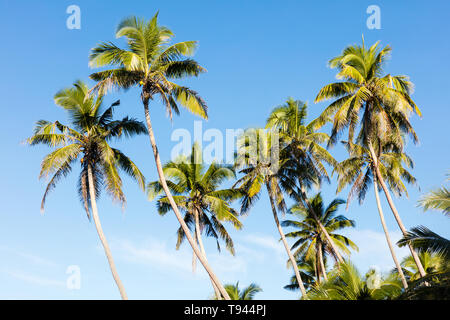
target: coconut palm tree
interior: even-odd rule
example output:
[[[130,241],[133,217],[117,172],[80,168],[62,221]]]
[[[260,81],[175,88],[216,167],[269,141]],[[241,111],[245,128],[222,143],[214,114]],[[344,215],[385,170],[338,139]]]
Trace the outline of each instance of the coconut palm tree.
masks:
[[[425,195],[419,200],[419,204],[425,211],[432,209],[441,211],[446,215],[450,217],[450,191],[444,186],[440,188],[435,190],[434,190],[429,193]],[[447,181],[450,181],[450,174],[447,174]]]
[[[427,252],[439,254],[446,258],[448,260],[450,260],[450,240],[447,239],[439,235],[427,228],[423,226],[419,226],[413,228],[401,239],[396,243],[401,247],[409,244],[413,246],[414,248],[420,252]]]
[[[393,76],[389,74],[383,76],[383,67],[391,51],[389,45],[380,50],[379,41],[367,49],[363,40],[362,46],[352,45],[345,48],[342,54],[330,60],[329,64],[331,68],[338,68],[337,78],[344,81],[329,84],[323,87],[316,96],[315,103],[328,99],[336,99],[322,113],[316,124],[320,126],[329,121],[333,122],[330,138],[328,146],[335,144],[340,133],[348,127],[348,141],[357,143],[367,148],[373,160],[373,165],[377,180],[381,186],[398,225],[404,235],[408,232],[399,215],[379,167],[379,161],[377,157],[374,145],[379,138],[384,142],[386,136],[396,137],[396,144],[399,149],[403,148],[403,135],[409,135],[415,143],[419,140],[409,120],[411,112],[421,115],[419,109],[410,96],[412,91],[413,85],[405,75]],[[419,268],[421,275],[425,276],[425,272],[415,251],[410,245],[410,250]],[[359,131],[355,138],[355,132],[359,126]]]
[[[346,261],[339,265],[339,269],[335,268],[331,273],[328,281],[324,282],[320,285],[312,288],[308,293],[308,297],[312,300],[391,300],[398,296],[402,291],[401,286],[395,277],[389,276],[384,278],[375,271],[371,270],[363,277],[354,265],[350,261]]]
[[[380,219],[390,252],[405,290],[408,286],[407,281],[403,273],[400,263],[396,256],[394,248],[388,231],[379,197],[379,188],[377,178],[374,174],[374,163],[368,149],[351,142],[342,141],[349,153],[349,158],[341,162],[336,166],[335,171],[338,175],[338,182],[337,193],[341,192],[344,187],[351,185],[347,200],[347,208],[353,198],[357,197],[361,206],[364,200],[371,183],[373,182],[375,198]],[[391,189],[396,195],[401,196],[404,192],[407,196],[407,190],[403,180],[411,184],[415,184],[416,180],[407,169],[413,167],[413,162],[406,154],[392,150],[390,145],[386,144],[380,148],[380,141],[378,141],[378,159],[380,170],[388,183]]]
[[[127,295],[117,272],[111,252],[100,223],[96,201],[103,186],[114,201],[120,201],[124,207],[126,200],[122,188],[122,180],[119,173],[119,169],[137,181],[140,187],[144,190],[145,186],[144,177],[136,165],[125,155],[121,151],[110,146],[110,141],[125,136],[129,137],[146,132],[144,124],[136,120],[127,117],[120,120],[113,120],[114,107],[118,105],[119,100],[103,111],[102,108],[103,96],[99,95],[95,98],[88,95],[88,87],[82,81],[76,81],[72,87],[61,90],[54,97],[56,104],[64,108],[69,114],[71,122],[71,127],[63,125],[59,121],[51,122],[43,120],[38,121],[34,131],[34,135],[26,141],[31,145],[44,144],[56,149],[44,158],[41,165],[40,178],[52,176],[45,191],[41,205],[43,211],[47,196],[60,180],[71,172],[74,164],[79,161],[81,169],[78,185],[78,190],[88,218],[92,216],[98,234],[108,260],[113,277],[119,289],[122,298],[127,300]]]
[[[283,195],[283,191],[291,193],[295,184],[291,169],[287,167],[284,155],[280,155],[279,148],[278,133],[274,131],[269,131],[262,129],[248,129],[238,138],[237,145],[237,150],[235,160],[235,167],[240,169],[240,173],[244,175],[233,185],[243,191],[244,195],[241,200],[241,213],[246,213],[260,196],[263,188],[265,187],[267,191],[275,223],[299,284],[302,295],[306,295],[306,291],[303,284],[297,265],[287,242],[278,217],[278,211],[283,212],[286,210],[286,206]]]
[[[447,272],[449,271],[449,261],[445,259],[442,255],[425,251],[419,253],[419,257],[422,264],[428,274],[433,274]],[[404,272],[409,281],[414,281],[420,279],[420,274],[412,256],[407,256],[402,260],[401,264]],[[396,270],[392,271],[396,273]]]
[[[420,252],[427,252],[436,253],[441,255],[448,260],[450,260],[450,240],[447,239],[435,233],[429,229],[423,226],[419,226],[411,229],[397,244],[402,247],[409,244]],[[449,216],[450,204],[450,195],[446,187],[442,187],[441,189],[435,190],[422,197],[419,201],[419,206],[423,207],[425,211],[431,209],[441,210],[444,215]]]
[[[258,284],[252,283],[248,286],[246,288],[240,289],[239,286],[239,282],[238,282],[234,285],[230,284],[226,284],[225,287],[232,301],[233,300],[254,300],[254,296],[259,292],[260,292],[264,291],[257,285]]]
[[[308,291],[312,286],[316,285],[317,273],[315,258],[313,257],[309,259],[305,259],[304,255],[297,260],[297,267],[299,270],[306,291]],[[299,290],[299,285],[295,275],[293,275],[290,280],[289,284],[283,287],[288,290],[293,291]],[[324,263],[326,267],[326,257],[324,257]]]
[[[229,221],[235,228],[240,229],[242,225],[238,218],[238,213],[228,203],[241,197],[241,192],[236,189],[220,189],[220,185],[228,180],[236,178],[235,172],[232,166],[218,164],[214,162],[207,168],[203,162],[201,149],[196,142],[189,157],[183,156],[164,165],[163,172],[168,178],[167,182],[177,205],[184,214],[184,221],[193,232],[195,239],[206,259],[206,253],[202,239],[202,234],[216,239],[217,247],[220,253],[220,246],[219,239],[224,241],[229,252],[234,255],[235,251],[233,241],[221,221]],[[164,215],[172,209],[167,196],[161,196],[157,202],[157,208],[160,215]],[[147,189],[150,201],[163,191],[160,181],[156,181],[148,184]],[[178,236],[176,247],[178,249],[186,237],[184,230],[180,227],[177,232]],[[220,294],[213,282],[216,296],[220,298]],[[196,257],[194,253],[193,258],[193,270],[195,270]]]
[[[330,181],[326,170],[324,164],[334,166],[336,163],[335,159],[320,144],[328,141],[329,137],[326,133],[316,132],[317,124],[317,119],[306,125],[307,109],[307,105],[301,101],[290,98],[284,104],[273,109],[266,122],[266,128],[279,131],[285,154],[289,156],[294,167],[297,166],[297,174],[300,194],[302,199],[311,210],[311,206],[306,193],[306,188],[311,186],[312,183],[320,184],[323,179]],[[343,262],[341,255],[319,219],[316,219],[326,240],[333,251],[339,262]]]
[[[197,45],[197,41],[187,41],[169,44],[174,35],[172,31],[165,27],[158,24],[158,12],[153,17],[148,21],[131,16],[121,21],[117,27],[116,38],[124,37],[127,41],[127,47],[123,49],[110,42],[104,42],[92,49],[89,63],[90,67],[109,67],[109,69],[93,73],[90,77],[99,83],[93,88],[93,92],[103,93],[113,89],[126,89],[141,86],[141,99],[143,104],[148,133],[154,156],[160,182],[179,223],[185,232],[188,241],[205,269],[224,297],[228,299],[228,294],[197,246],[175,202],[165,179],[153,129],[149,109],[149,104],[155,97],[159,97],[171,118],[173,113],[179,114],[179,104],[193,113],[207,119],[207,106],[204,100],[194,90],[178,84],[170,80],[193,76],[197,76],[206,70],[194,60],[186,57],[193,55]]]
[[[355,226],[355,222],[342,215],[336,215],[338,209],[341,204],[346,202],[341,199],[335,199],[326,207],[326,209],[320,192],[313,197],[308,200],[311,206],[307,207],[301,202],[300,202],[291,207],[288,212],[296,217],[296,220],[286,220],[282,222],[282,226],[295,228],[296,230],[285,234],[286,237],[295,239],[295,243],[292,245],[291,250],[297,249],[294,253],[294,257],[298,258],[304,256],[306,260],[312,259],[315,265],[316,283],[320,284],[322,276],[327,281],[327,273],[324,262],[324,256],[328,254],[338,261],[333,250],[322,231],[318,221],[323,225],[336,248],[346,255],[350,255],[349,247],[358,251],[358,247],[347,237],[337,233],[336,231]]]

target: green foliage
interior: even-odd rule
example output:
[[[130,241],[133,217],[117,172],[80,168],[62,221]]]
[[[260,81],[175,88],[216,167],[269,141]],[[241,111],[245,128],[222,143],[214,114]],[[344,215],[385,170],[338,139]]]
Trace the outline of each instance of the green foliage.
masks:
[[[338,262],[332,248],[328,242],[319,225],[318,221],[320,221],[328,233],[336,248],[346,255],[350,255],[349,247],[358,251],[358,247],[347,237],[336,232],[336,231],[355,226],[355,222],[342,215],[337,215],[337,211],[340,205],[346,202],[340,199],[335,199],[325,208],[320,192],[308,200],[312,207],[305,206],[301,201],[290,208],[288,212],[295,216],[296,220],[286,220],[282,222],[282,226],[295,228],[297,230],[285,234],[286,238],[293,238],[295,241],[290,250],[297,250],[293,253],[295,258],[301,261],[313,261],[315,268],[316,279],[324,272],[319,262],[321,258],[325,260],[328,254]]]
[[[442,211],[445,215],[450,216],[450,191],[445,187],[441,187],[440,189],[434,190],[420,199],[419,204],[424,210],[428,210],[433,209]],[[447,180],[450,180],[448,177]]]
[[[235,285],[229,284],[227,284],[224,286],[232,301],[233,300],[254,300],[254,296],[259,292],[260,292],[264,291],[257,285],[258,284],[252,283],[248,286],[242,289],[239,288],[239,283],[238,281]]]
[[[422,253],[434,253],[444,256],[448,261],[450,258],[450,241],[447,239],[435,233],[429,229],[423,226],[419,226],[411,229],[404,237],[396,243],[401,247],[406,246],[409,242],[412,246],[412,247]]]
[[[308,298],[312,300],[390,300],[395,298],[401,294],[402,288],[400,281],[396,278],[391,276],[386,277],[374,278],[375,272],[371,270],[363,277],[356,268],[349,260],[337,267],[331,272],[327,281],[318,286],[312,287],[308,293]]]
[[[346,47],[340,55],[330,60],[329,64],[331,68],[337,68],[337,78],[343,81],[327,85],[320,90],[315,100],[317,102],[329,99],[336,99],[322,113],[317,121],[317,125],[322,125],[329,121],[333,123],[331,136],[328,144],[332,145],[336,143],[341,132],[348,127],[348,141],[353,142],[356,130],[360,128],[356,138],[356,142],[363,145],[369,141],[384,140],[388,136],[395,136],[399,137],[403,134],[410,135],[415,143],[418,139],[409,119],[409,115],[414,112],[421,116],[420,111],[410,96],[414,86],[405,75],[393,76],[389,74],[383,76],[383,69],[392,49],[388,46],[381,49],[378,42],[370,47],[355,45]],[[397,142],[401,146],[402,142],[400,138]]]
[[[364,201],[367,191],[372,183],[374,172],[374,162],[368,149],[352,142],[342,141],[347,149],[349,157],[336,165],[334,170],[338,175],[338,184],[336,192],[339,193],[347,186],[351,186],[347,199],[347,208],[351,201],[357,197],[361,205]],[[392,144],[374,144],[377,151],[377,160],[378,166],[383,177],[390,189],[398,196],[404,194],[408,195],[407,189],[404,181],[410,184],[416,184],[416,180],[407,169],[413,168],[413,160],[406,154],[392,148]]]
[[[174,83],[169,79],[178,79],[191,76],[198,76],[206,70],[194,60],[188,57],[193,55],[197,46],[197,41],[187,41],[169,44],[174,35],[169,29],[158,24],[158,13],[151,19],[147,21],[132,16],[121,21],[117,27],[116,38],[124,37],[128,45],[123,49],[110,42],[106,43],[101,43],[91,50],[89,61],[90,67],[111,67],[113,68],[93,73],[90,77],[99,83],[92,89],[98,93],[103,94],[112,89],[127,89],[137,86],[142,86],[142,98],[145,105],[157,94],[165,106],[167,112],[172,119],[173,112],[179,114],[178,103],[193,113],[207,119],[207,106],[204,100],[192,89]]]
[[[202,151],[198,144],[193,144],[191,155],[181,157],[173,162],[169,162],[163,166],[164,175],[168,178],[167,183],[171,191],[174,195],[174,199],[181,211],[185,213],[184,221],[192,230],[195,226],[193,215],[195,210],[199,213],[200,227],[200,231],[217,240],[217,247],[220,252],[219,238],[225,241],[227,249],[234,255],[234,243],[221,221],[229,221],[235,228],[240,229],[242,225],[238,218],[238,213],[228,203],[242,197],[240,190],[232,189],[220,189],[220,185],[226,181],[236,177],[234,170],[231,166],[213,163],[207,168],[203,162],[202,157]],[[159,181],[148,183],[147,190],[149,200],[152,200],[164,191]],[[157,202],[157,207],[159,214],[163,215],[172,209],[166,196],[161,196]],[[178,230],[177,250],[185,238],[185,234],[181,226]]]
[[[126,117],[121,120],[113,120],[114,107],[119,105],[119,101],[114,102],[107,110],[102,111],[102,103],[103,99],[101,95],[95,98],[88,95],[88,86],[80,81],[76,81],[72,87],[61,90],[55,96],[55,103],[65,109],[69,114],[71,122],[71,127],[63,125],[58,121],[50,122],[43,120],[38,121],[34,130],[34,135],[26,141],[31,145],[43,144],[56,149],[45,157],[41,164],[40,178],[51,176],[42,200],[41,210],[43,210],[48,193],[55,188],[57,183],[71,172],[74,164],[78,161],[81,165],[81,171],[78,184],[78,191],[88,217],[90,217],[90,202],[88,174],[88,166],[92,169],[94,183],[93,187],[98,197],[103,186],[114,200],[120,202],[124,207],[126,200],[122,188],[122,180],[119,174],[120,169],[136,181],[143,190],[145,186],[145,180],[143,175],[135,164],[119,150],[112,148],[109,143],[114,139],[118,139],[123,136],[130,137],[147,132],[145,126],[137,120]]]

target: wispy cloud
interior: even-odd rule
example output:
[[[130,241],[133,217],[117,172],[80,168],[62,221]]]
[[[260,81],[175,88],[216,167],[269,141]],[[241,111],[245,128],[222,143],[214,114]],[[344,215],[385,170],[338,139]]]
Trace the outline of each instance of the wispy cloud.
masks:
[[[23,281],[32,284],[41,286],[66,287],[66,283],[63,281],[56,280],[32,274],[25,273],[21,271],[16,271],[2,270],[2,272],[12,277]]]
[[[359,252],[353,252],[351,258],[361,270],[363,272],[373,266],[379,267],[381,271],[389,271],[394,267],[394,263],[386,241],[384,233],[367,229],[365,230],[360,230],[354,229],[352,230],[348,230],[345,234],[357,244],[359,248]],[[401,231],[389,231],[389,233],[391,240],[394,245],[394,249],[397,257],[400,260],[409,254],[408,248],[398,248],[395,244],[402,236]]]
[[[251,234],[244,236],[243,240],[248,243],[251,243],[264,248],[273,250],[276,252],[281,254],[284,253],[284,249],[282,243],[279,241],[274,237],[269,235],[254,234]]]
[[[149,239],[142,243],[136,243],[128,240],[116,239],[111,242],[111,245],[120,257],[130,262],[142,264],[165,269],[169,268],[184,272],[191,270],[191,255],[186,250],[182,249],[178,251],[172,248],[169,248],[167,243],[159,240]]]
[[[56,267],[59,265],[58,264],[50,260],[34,254],[17,250],[14,249],[4,245],[0,245],[0,251],[18,256],[27,260],[31,263],[37,265],[48,267]]]

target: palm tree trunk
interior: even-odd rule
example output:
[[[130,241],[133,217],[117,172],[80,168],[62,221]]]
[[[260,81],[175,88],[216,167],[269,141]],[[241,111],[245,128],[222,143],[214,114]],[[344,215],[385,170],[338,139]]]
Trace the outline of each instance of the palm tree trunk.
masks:
[[[194,273],[196,272],[197,258],[194,251],[193,250],[192,259],[192,272]],[[196,237],[196,232],[195,230],[194,237],[194,241],[195,239],[196,243],[198,243],[197,236]]]
[[[326,273],[326,269],[324,264],[322,248],[322,245],[320,245],[319,248],[319,256],[320,264],[323,274],[324,280],[327,281],[328,281],[327,275]]]
[[[316,281],[319,285],[321,282],[321,268],[319,256],[319,247],[318,245],[319,243],[316,239],[316,252],[315,263]]]
[[[299,272],[297,264],[293,255],[292,254],[279,221],[277,214],[277,211],[275,206],[274,201],[270,193],[270,187],[267,183],[267,189],[275,222],[283,243],[286,251],[295,273],[295,275],[301,291],[304,298],[307,299],[307,296],[305,288]]]
[[[392,212],[401,231],[404,236],[407,234],[407,231],[403,224],[401,219],[395,206],[393,200],[381,174],[378,163],[378,159],[372,145],[369,140],[368,146],[374,165],[376,176],[383,190],[387,200]],[[411,254],[416,264],[421,277],[424,277],[426,274],[424,269],[416,252],[410,244],[408,244]]]
[[[195,207],[194,209],[195,229],[196,233],[196,237],[200,247],[201,251],[204,256],[205,260],[207,261],[206,253],[201,236],[201,232],[199,220],[199,215],[198,211]],[[222,297],[217,287],[214,283],[215,282],[211,281],[217,300],[222,300]]]
[[[337,249],[334,244],[329,234],[319,219],[314,211],[312,206],[309,201],[307,197],[306,190],[305,192],[304,188],[302,184],[301,187],[302,196],[309,209],[313,215],[314,219],[316,220],[319,226],[319,227],[327,240],[327,241],[332,249],[334,254],[340,263],[343,263],[344,261],[342,257]]]
[[[373,180],[375,196],[376,197],[376,201],[381,222],[385,235],[388,246],[395,264],[402,282],[404,288],[407,289],[408,285],[402,269],[399,262],[398,261],[392,244],[390,238],[388,230],[385,222],[384,215],[382,210],[381,203],[379,198],[378,185],[377,180],[375,175]]]
[[[195,254],[198,258],[208,274],[219,290],[221,294],[226,300],[230,300],[229,296],[225,289],[201,253],[180,213],[178,208],[168,187],[166,181],[163,171],[160,158],[159,153],[153,131],[149,112],[148,103],[148,99],[144,98],[143,100],[146,122],[150,141],[154,155],[157,170],[161,184],[166,195],[169,200],[171,206],[185,234],[187,239],[193,250]]]
[[[123,300],[128,300],[126,292],[124,287],[118,275],[112,255],[108,244],[105,236],[102,229],[98,213],[96,202],[96,196],[94,188],[94,182],[92,173],[92,169],[90,164],[88,164],[88,173],[89,189],[91,206],[92,210],[92,214],[95,226],[103,247],[114,279],[116,283],[119,290],[121,296]]]

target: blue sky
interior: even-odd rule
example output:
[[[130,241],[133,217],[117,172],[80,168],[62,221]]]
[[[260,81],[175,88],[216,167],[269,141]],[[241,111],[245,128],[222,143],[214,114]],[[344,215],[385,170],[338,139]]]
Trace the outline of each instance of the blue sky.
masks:
[[[394,51],[385,72],[409,75],[416,87],[413,97],[423,112],[423,118],[414,117],[412,121],[421,141],[418,146],[408,145],[407,151],[415,161],[414,173],[421,189],[410,187],[410,199],[402,198],[395,201],[407,227],[423,224],[444,236],[450,236],[448,218],[437,212],[423,213],[415,204],[421,194],[442,184],[449,169],[450,150],[448,137],[449,101],[449,22],[450,2],[444,1],[279,1],[2,1],[0,5],[0,22],[4,31],[0,58],[3,63],[0,81],[2,117],[0,134],[3,138],[0,177],[0,193],[2,197],[0,232],[0,298],[51,299],[115,299],[119,297],[93,225],[86,218],[76,192],[76,174],[71,175],[49,196],[45,214],[41,215],[38,208],[46,183],[37,179],[41,159],[49,150],[44,147],[31,148],[20,143],[31,134],[35,121],[41,119],[67,121],[66,114],[53,104],[53,95],[77,79],[89,80],[88,53],[100,41],[114,41],[114,29],[121,19],[129,15],[151,18],[156,11],[160,11],[160,23],[171,28],[176,34],[175,41],[198,40],[200,45],[195,58],[209,71],[198,78],[183,81],[201,94],[208,103],[210,119],[202,124],[204,129],[215,128],[220,130],[262,126],[271,109],[291,96],[309,103],[309,120],[318,115],[327,103],[313,104],[314,97],[322,86],[335,80],[335,72],[325,64],[348,44],[360,43],[362,33],[368,45],[380,39],[383,45],[391,45]],[[191,252],[185,244],[179,251],[175,250],[177,222],[173,215],[159,217],[154,207],[132,181],[124,179],[128,204],[125,213],[105,196],[99,200],[99,210],[105,233],[110,242],[118,270],[131,299],[205,299],[212,293],[208,279],[200,269],[194,276],[190,270]],[[257,283],[265,290],[257,297],[268,299],[295,299],[299,295],[282,289],[292,274],[285,266],[286,257],[279,242],[267,198],[263,195],[244,222],[243,231],[230,230],[236,245],[236,257],[214,251],[214,242],[205,240],[209,259],[223,282]],[[351,257],[364,273],[371,265],[388,271],[392,266],[373,198],[370,192],[363,206],[353,203],[345,214],[356,221],[357,227],[348,233],[361,249]],[[173,129],[182,128],[192,131],[195,118],[185,111],[170,124],[161,105],[155,101],[151,106],[154,127],[163,161],[168,160],[174,143],[170,139]],[[148,138],[144,136],[115,144],[133,158],[150,182],[157,178]],[[143,112],[137,89],[108,95],[106,103],[122,99],[116,116],[129,115],[143,120]],[[66,8],[73,3],[81,8],[81,30],[66,29]],[[373,3],[381,8],[381,30],[368,30],[366,8]],[[67,268],[75,264],[81,269],[81,290],[66,289]],[[394,239],[398,239],[400,234],[386,203],[382,198],[388,225]],[[330,186],[323,186],[322,190],[326,203],[334,199],[336,186],[334,178]],[[345,158],[345,151],[339,145],[330,151],[339,161]],[[346,198],[346,189],[338,196]]]

